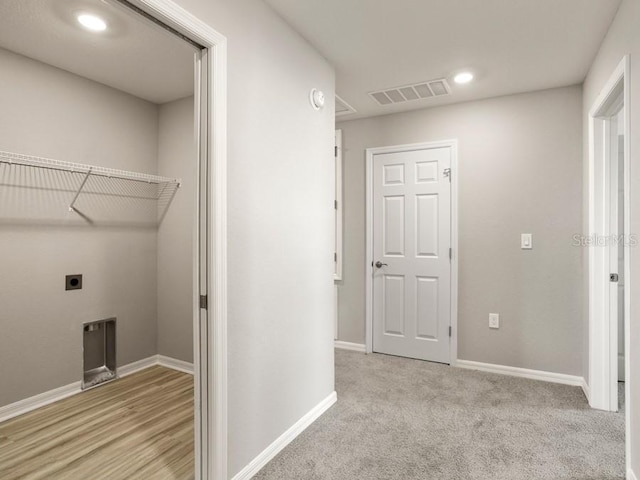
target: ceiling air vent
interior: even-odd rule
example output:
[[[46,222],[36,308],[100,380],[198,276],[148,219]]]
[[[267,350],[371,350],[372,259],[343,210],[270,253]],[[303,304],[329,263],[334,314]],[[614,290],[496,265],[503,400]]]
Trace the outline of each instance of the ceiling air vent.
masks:
[[[446,79],[437,79],[431,81],[423,82],[415,84],[387,89],[368,93],[380,106],[401,103],[435,97],[450,95],[451,91]]]
[[[335,116],[341,116],[356,113],[356,110],[341,98],[337,95],[335,95]]]

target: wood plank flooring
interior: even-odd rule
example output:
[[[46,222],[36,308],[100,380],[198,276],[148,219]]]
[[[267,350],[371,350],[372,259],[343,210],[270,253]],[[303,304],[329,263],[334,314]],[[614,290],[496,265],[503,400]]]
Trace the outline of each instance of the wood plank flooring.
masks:
[[[0,480],[36,480],[40,479],[89,480],[107,479],[112,480],[188,480],[194,478],[193,376],[156,365],[137,373],[33,411],[0,424]]]

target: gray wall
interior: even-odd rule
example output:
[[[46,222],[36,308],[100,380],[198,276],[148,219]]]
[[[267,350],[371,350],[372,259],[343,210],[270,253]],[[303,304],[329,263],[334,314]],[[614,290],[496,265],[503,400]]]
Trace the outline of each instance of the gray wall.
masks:
[[[323,111],[317,112],[309,106],[308,93],[314,87],[323,90],[329,100],[334,95],[334,75],[332,67],[261,0],[177,0],[179,4],[228,37],[229,133],[228,209],[229,279],[229,368],[229,476],[234,475],[305,414],[334,390],[333,341],[333,185],[332,180],[334,112],[331,101]]]
[[[67,224],[44,225],[40,222],[13,224],[2,222],[0,226],[0,251],[2,255],[0,282],[0,386],[0,406],[80,380],[82,369],[82,322],[114,316],[118,317],[118,364],[125,364],[156,354],[156,229],[142,228],[92,227]],[[69,161],[151,173],[155,172],[158,140],[157,106],[134,97],[4,50],[0,50],[0,106],[0,149]],[[71,273],[84,273],[84,290],[64,292],[64,276]],[[20,201],[28,204],[36,193],[2,187],[3,195],[21,195]],[[46,174],[39,172],[36,176],[46,183]]]
[[[631,161],[630,184],[630,200],[631,224],[629,233],[637,235],[640,230],[640,218],[637,214],[637,210],[640,206],[640,171],[638,167],[640,144],[640,136],[637,131],[640,119],[640,35],[638,24],[640,17],[640,3],[636,0],[624,0],[621,5],[597,56],[584,83],[583,109],[584,131],[584,188],[586,194],[588,182],[588,136],[587,123],[589,111],[599,93],[625,54],[631,54],[630,86],[631,90],[630,111],[630,153]],[[629,332],[632,347],[628,353],[631,367],[629,372],[631,397],[625,400],[631,409],[631,440],[631,466],[636,476],[640,476],[640,389],[640,382],[638,378],[638,365],[640,365],[640,351],[637,347],[640,337],[640,296],[631,294],[631,327]],[[640,278],[640,255],[637,248],[630,248],[631,274],[629,280],[631,288],[635,288],[635,279]],[[588,316],[585,304],[584,326],[585,330],[584,361],[588,366]],[[584,196],[584,230],[589,229],[586,222],[588,211],[587,196]],[[585,251],[585,266],[587,252]],[[587,286],[585,281],[585,296]]]
[[[193,241],[193,232],[196,210],[196,185],[197,171],[194,126],[194,97],[190,97],[161,105],[159,109],[159,126],[158,175],[182,179],[182,183],[158,231],[158,354],[193,363]]]
[[[365,148],[458,138],[459,182],[459,255],[458,358],[468,360],[577,375],[582,375],[582,251],[571,246],[573,234],[581,232],[582,91],[580,86],[569,87],[340,123],[335,127],[343,129],[344,164],[344,280],[339,283],[339,340],[365,343]],[[530,251],[520,249],[520,233],[532,233],[534,249]],[[500,330],[488,329],[489,312],[501,314]]]

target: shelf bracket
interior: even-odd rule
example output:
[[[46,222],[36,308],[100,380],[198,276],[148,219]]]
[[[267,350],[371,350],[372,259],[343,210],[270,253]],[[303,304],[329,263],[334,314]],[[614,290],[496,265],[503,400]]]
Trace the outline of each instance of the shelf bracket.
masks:
[[[72,212],[76,212],[74,205],[90,176],[93,169],[89,169],[85,176],[74,197],[69,206],[69,211]]]

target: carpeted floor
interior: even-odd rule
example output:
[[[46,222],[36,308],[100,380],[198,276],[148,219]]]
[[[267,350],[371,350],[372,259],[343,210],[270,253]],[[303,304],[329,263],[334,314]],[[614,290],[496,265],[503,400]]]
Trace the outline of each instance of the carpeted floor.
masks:
[[[286,448],[257,475],[254,479],[293,480],[355,479],[488,480],[605,480],[624,479],[624,415],[590,410],[580,388],[454,368],[443,365],[376,354],[372,355],[336,350],[336,382],[338,402]]]

